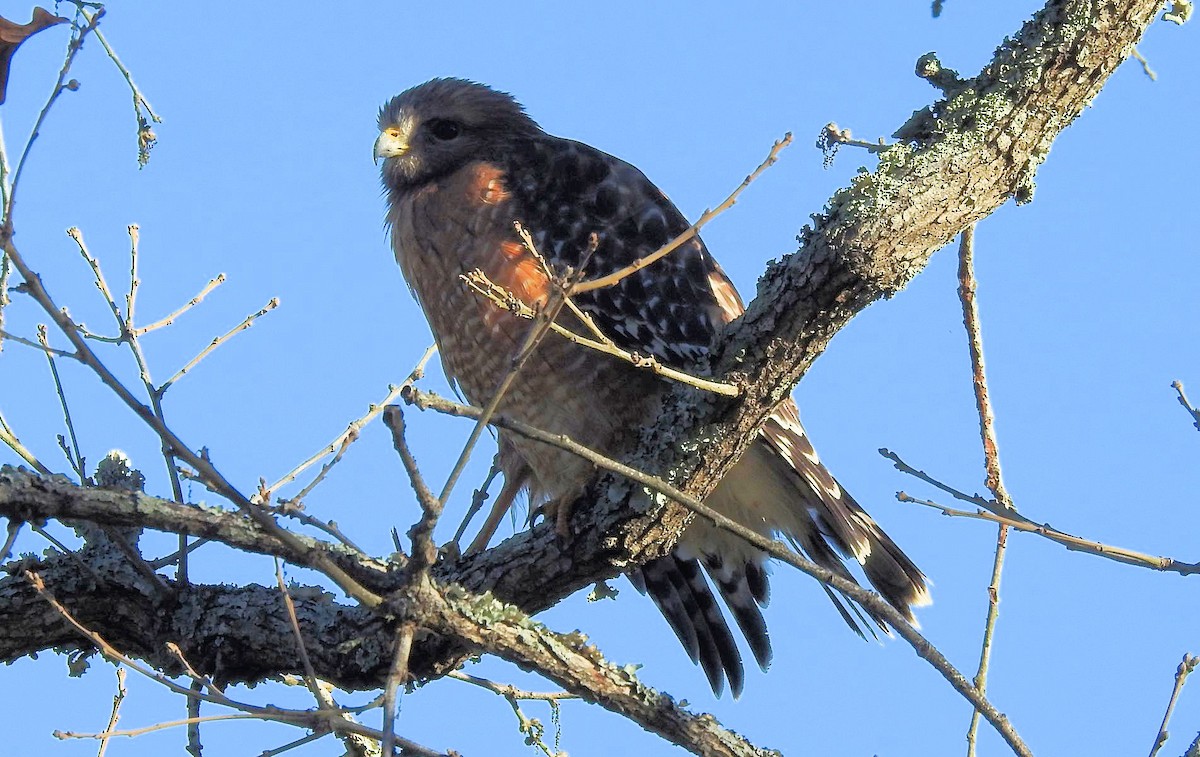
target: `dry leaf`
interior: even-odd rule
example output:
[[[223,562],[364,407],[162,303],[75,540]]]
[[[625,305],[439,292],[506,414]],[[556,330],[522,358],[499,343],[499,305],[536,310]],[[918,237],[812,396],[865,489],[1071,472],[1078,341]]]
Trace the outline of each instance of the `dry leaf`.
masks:
[[[68,23],[68,19],[56,15],[40,7],[35,7],[31,21],[25,25],[16,24],[0,16],[0,105],[5,101],[7,84],[12,57],[16,50],[23,41],[34,34],[48,27],[62,23]]]

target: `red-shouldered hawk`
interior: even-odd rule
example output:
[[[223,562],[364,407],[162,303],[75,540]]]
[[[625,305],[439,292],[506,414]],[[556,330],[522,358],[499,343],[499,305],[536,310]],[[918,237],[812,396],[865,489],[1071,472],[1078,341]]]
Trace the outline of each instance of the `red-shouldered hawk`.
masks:
[[[586,266],[587,279],[609,274],[654,251],[690,226],[678,209],[637,168],[591,146],[546,134],[511,96],[463,79],[435,79],[396,96],[381,109],[374,156],[381,160],[394,251],[404,275],[430,322],[447,375],[475,405],[488,405],[531,324],[468,290],[460,276],[476,269],[534,307],[546,301],[551,286],[539,262],[524,247],[512,223],[517,220],[532,233],[536,248],[554,265],[577,268],[594,235],[598,244]],[[929,601],[924,576],[821,464],[789,398],[768,419],[758,439],[707,500],[710,506],[764,535],[780,534],[817,563],[850,578],[841,556],[855,557],[876,589],[903,614]],[[699,662],[718,696],[726,678],[735,697],[744,685],[740,652],[703,573],[707,573],[743,632],[758,663],[765,669],[772,653],[761,609],[769,600],[765,553],[698,517],[687,527],[671,556],[652,561],[630,575],[636,587],[652,597],[694,662]],[[734,287],[697,237],[613,286],[575,295],[575,302],[616,345],[684,370],[703,365],[720,326],[740,315],[744,307]],[[664,381],[648,371],[548,333],[498,406],[498,412],[610,454],[623,438],[653,424]],[[533,502],[574,497],[594,474],[591,464],[566,452],[501,431],[499,441],[506,499],[525,488]],[[860,633],[861,609],[825,588],[844,620]]]

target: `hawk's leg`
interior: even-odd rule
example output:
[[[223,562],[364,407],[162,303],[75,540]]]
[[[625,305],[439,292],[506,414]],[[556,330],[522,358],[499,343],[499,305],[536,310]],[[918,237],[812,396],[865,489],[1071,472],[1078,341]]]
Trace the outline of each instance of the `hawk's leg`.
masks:
[[[539,515],[547,520],[553,520],[557,536],[565,543],[571,536],[570,521],[573,514],[573,505],[582,495],[587,487],[586,483],[571,488],[566,492],[543,503],[531,515],[531,520],[534,515]]]
[[[525,486],[528,480],[528,470],[526,467],[522,473],[511,478],[506,477],[504,486],[498,495],[480,531],[468,547],[465,554],[470,554],[482,551],[487,548],[488,544],[506,513],[510,510],[517,495]]]

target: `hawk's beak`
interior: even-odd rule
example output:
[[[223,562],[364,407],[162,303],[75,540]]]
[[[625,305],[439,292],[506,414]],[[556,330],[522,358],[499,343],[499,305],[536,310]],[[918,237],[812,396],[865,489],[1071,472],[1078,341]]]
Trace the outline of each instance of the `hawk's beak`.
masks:
[[[373,156],[376,164],[382,159],[402,156],[409,151],[409,145],[405,136],[399,128],[389,127],[381,132],[374,144]]]

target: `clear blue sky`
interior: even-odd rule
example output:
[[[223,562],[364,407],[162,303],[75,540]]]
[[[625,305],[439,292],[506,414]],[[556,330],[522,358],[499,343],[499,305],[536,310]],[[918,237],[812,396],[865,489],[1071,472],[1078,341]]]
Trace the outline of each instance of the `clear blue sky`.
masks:
[[[949,3],[941,19],[931,19],[927,3],[775,4],[731,10],[729,4],[386,4],[327,6],[120,4],[102,27],[165,122],[148,168],[138,172],[129,89],[93,39],[73,72],[82,87],[60,100],[35,147],[16,212],[17,242],[60,303],[88,325],[107,332],[111,320],[64,228],[79,225],[117,288],[127,269],[126,224],[141,224],[142,317],[160,318],[222,271],[230,280],[171,329],[145,339],[159,381],[223,331],[276,295],[282,306],[210,357],[168,394],[167,415],[188,444],[208,447],[216,464],[245,491],[279,476],[330,439],[407,374],[431,339],[391,257],[371,149],[378,105],[393,94],[436,75],[465,76],[512,91],[548,131],[591,143],[638,165],[692,218],[724,197],[787,130],[797,142],[704,238],[748,297],[767,260],[793,250],[800,226],[871,156],[845,148],[828,171],[812,142],[831,120],[865,139],[888,135],[936,92],[911,72],[917,56],[936,49],[945,65],[973,75],[1039,3]],[[1140,47],[1160,76],[1152,83],[1135,61],[1118,70],[1096,102],[1054,145],[1030,206],[1002,208],[977,229],[978,271],[986,350],[1007,484],[1029,517],[1111,544],[1194,561],[1200,439],[1168,385],[1180,378],[1200,400],[1196,187],[1200,52],[1195,29],[1159,23]],[[828,465],[934,581],[934,605],[919,614],[927,635],[969,676],[977,661],[995,529],[895,501],[896,490],[935,497],[929,488],[896,472],[874,450],[884,446],[961,489],[982,490],[983,471],[956,289],[954,250],[944,250],[903,293],[871,307],[840,334],[796,390],[807,425]],[[1195,581],[1078,554],[1033,536],[1013,534],[988,692],[1037,754],[1135,754],[1149,751],[1183,652],[1200,652]],[[584,629],[612,661],[642,664],[643,681],[687,700],[758,743],[792,754],[962,755],[969,708],[902,640],[866,644],[846,630],[814,581],[777,567],[768,617],[776,652],[770,673],[750,672],[741,701],[715,700],[650,603],[619,580],[619,599],[590,605],[576,595],[540,617],[555,630]],[[0,670],[6,754],[91,755],[96,744],[52,740],[50,730],[100,731],[112,705],[113,673],[102,661],[80,680],[67,678],[65,659],[47,654]],[[333,519],[373,553],[389,552],[391,527],[407,528],[417,512],[385,431],[374,426],[307,504],[312,514]],[[408,738],[468,755],[529,755],[504,700],[449,679],[405,696],[399,730]],[[87,373],[62,366],[85,453],[94,462],[113,446],[125,449],[149,476],[149,492],[169,494],[155,439]],[[0,410],[44,460],[65,469],[54,442],[62,421],[41,355],[7,344],[0,358]],[[58,69],[67,31],[42,33],[19,51],[2,117],[10,155],[18,151]],[[681,753],[598,707],[572,702],[562,709],[562,748],[574,756]],[[410,413],[411,436],[429,480],[441,483],[468,432],[468,423]],[[256,754],[302,735],[283,726],[226,722],[205,727],[206,754]],[[273,583],[271,563],[212,546],[196,556],[194,580]],[[184,702],[133,676],[120,724],[130,728],[184,716]],[[1180,754],[1200,727],[1200,683],[1180,700],[1166,753]],[[179,729],[112,744],[109,755],[181,754],[185,733]],[[441,540],[448,538],[491,455],[484,449],[448,509]],[[264,685],[237,693],[251,701],[307,706],[305,692]],[[547,686],[494,660],[469,671],[539,689]],[[30,335],[39,317],[19,296],[6,327]],[[1005,754],[1000,738],[983,726],[981,754]],[[294,755],[342,754],[328,738]],[[2,15],[24,22],[29,5],[4,3]],[[26,533],[17,549],[40,553],[47,545]],[[136,380],[127,354],[113,350],[112,361]],[[146,537],[150,552],[166,552],[169,539]],[[436,369],[426,383],[445,391]]]

